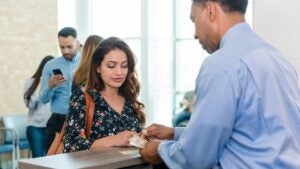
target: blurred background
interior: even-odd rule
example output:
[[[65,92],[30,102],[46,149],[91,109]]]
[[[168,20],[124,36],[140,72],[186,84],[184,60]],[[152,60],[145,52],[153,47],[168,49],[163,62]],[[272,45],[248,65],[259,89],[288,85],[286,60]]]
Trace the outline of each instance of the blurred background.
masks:
[[[141,101],[146,104],[147,124],[155,122],[170,125],[173,114],[182,98],[185,91],[193,90],[196,77],[202,62],[208,55],[194,39],[194,27],[189,18],[191,2],[190,0],[88,0],[0,0],[0,76],[1,80],[0,87],[0,116],[6,114],[27,113],[23,100],[23,85],[26,78],[30,77],[43,57],[50,54],[56,56],[60,55],[57,40],[57,31],[63,27],[71,26],[77,29],[80,41],[82,45],[89,34],[97,34],[103,37],[116,36],[124,39],[134,51],[137,57],[138,74],[142,84]],[[281,1],[277,0],[249,0],[249,5],[246,17],[248,22],[254,29],[258,33],[283,52],[299,71],[300,67],[300,49],[297,44],[300,36],[300,21],[297,17],[300,13],[296,7],[300,6],[300,1],[294,0]]]

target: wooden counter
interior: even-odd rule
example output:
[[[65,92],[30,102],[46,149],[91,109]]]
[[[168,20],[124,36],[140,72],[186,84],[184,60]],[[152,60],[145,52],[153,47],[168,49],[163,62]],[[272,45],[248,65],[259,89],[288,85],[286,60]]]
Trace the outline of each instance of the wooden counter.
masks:
[[[27,159],[23,159],[19,161],[19,169],[47,169],[52,168],[71,169],[75,169],[79,168],[86,169],[111,169],[115,168],[138,169],[151,169],[152,166],[142,161],[139,154],[138,149],[134,148],[127,148],[112,147],[108,148],[103,148],[76,152],[56,155],[37,158]]]

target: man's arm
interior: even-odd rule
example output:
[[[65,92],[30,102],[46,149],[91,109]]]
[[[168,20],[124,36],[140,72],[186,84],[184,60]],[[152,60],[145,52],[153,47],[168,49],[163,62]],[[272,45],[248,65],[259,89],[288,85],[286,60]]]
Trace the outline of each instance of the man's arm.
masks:
[[[178,141],[172,140],[167,140],[161,141],[157,147],[157,150],[160,157],[170,168],[209,168],[218,163],[218,157],[224,148],[226,143],[229,139],[233,128],[236,106],[234,93],[230,82],[227,75],[219,72],[213,75],[206,75],[198,79],[196,102],[192,116],[187,126],[179,137]],[[152,152],[145,147],[142,153],[147,156],[148,152]]]

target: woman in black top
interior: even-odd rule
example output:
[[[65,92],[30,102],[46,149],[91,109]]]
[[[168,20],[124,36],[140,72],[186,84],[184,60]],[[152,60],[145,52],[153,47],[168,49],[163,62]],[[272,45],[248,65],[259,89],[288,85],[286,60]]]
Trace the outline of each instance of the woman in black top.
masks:
[[[110,37],[110,38],[103,40],[95,51],[92,57],[85,90],[93,97],[95,104],[95,108],[90,137],[86,138],[84,129],[85,125],[86,111],[84,93],[80,90],[74,91],[71,97],[69,112],[67,119],[67,125],[64,138],[64,152],[71,152],[89,149],[96,147],[119,146],[129,146],[129,139],[134,135],[141,131],[145,122],[144,105],[137,100],[140,90],[140,85],[138,81],[135,69],[135,59],[133,54],[128,45],[120,39],[115,37]]]

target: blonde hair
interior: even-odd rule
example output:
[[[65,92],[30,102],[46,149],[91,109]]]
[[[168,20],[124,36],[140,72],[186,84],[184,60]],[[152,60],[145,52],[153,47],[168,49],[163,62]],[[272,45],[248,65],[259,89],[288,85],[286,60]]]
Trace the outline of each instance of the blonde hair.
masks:
[[[90,61],[93,54],[95,50],[103,39],[101,36],[95,35],[90,35],[83,46],[81,57],[81,59],[78,67],[74,74],[73,82],[75,86],[82,84],[84,85],[86,83],[87,79],[88,72],[90,68]]]

